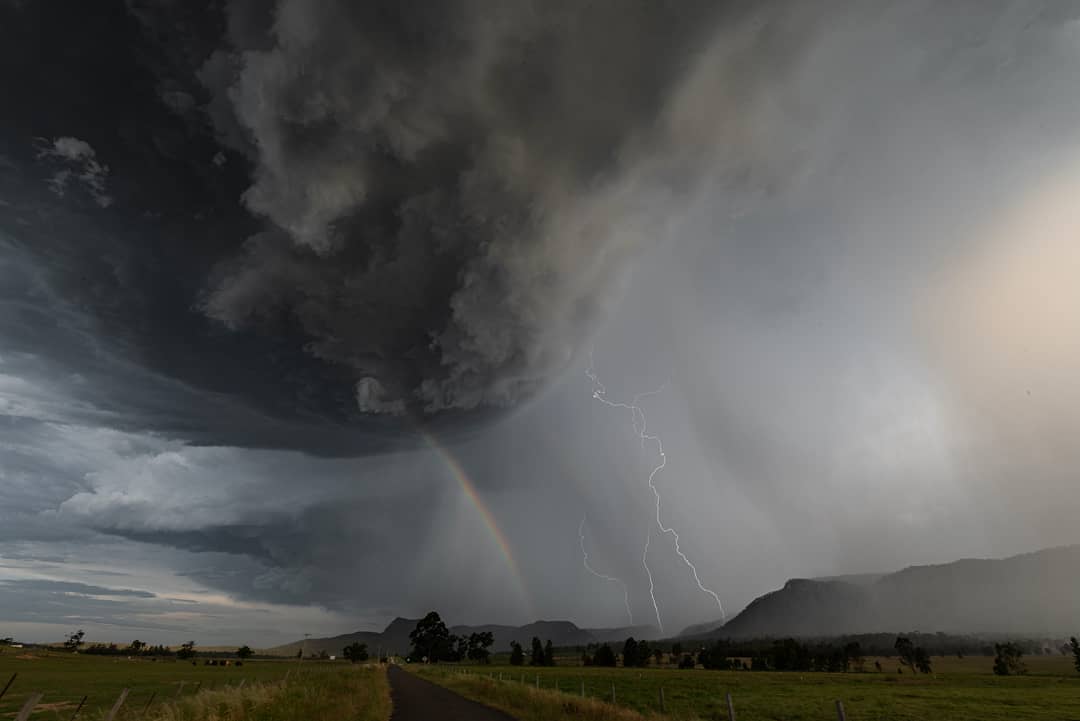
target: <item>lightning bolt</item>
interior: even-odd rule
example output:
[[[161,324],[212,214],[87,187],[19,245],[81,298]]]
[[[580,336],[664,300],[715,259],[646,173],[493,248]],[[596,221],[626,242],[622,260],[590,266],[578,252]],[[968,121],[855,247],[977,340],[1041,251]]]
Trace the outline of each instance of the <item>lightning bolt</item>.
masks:
[[[646,535],[646,540],[642,557],[642,562],[648,578],[650,596],[654,609],[659,629],[663,634],[663,625],[659,609],[655,595],[655,587],[652,574],[647,562],[647,556],[651,540],[652,531],[651,524]]]
[[[606,389],[593,369],[593,360],[590,352],[590,362],[585,374],[593,384],[593,398],[609,407],[630,412],[635,433],[644,449],[648,443],[655,446],[659,461],[648,476],[648,485],[655,497],[655,521],[661,533],[672,536],[675,552],[691,571],[694,580],[699,590],[713,598],[719,609],[722,621],[726,622],[726,615],[721,601],[717,593],[703,584],[696,567],[681,549],[679,533],[672,527],[667,527],[662,523],[661,506],[661,495],[655,483],[656,476],[665,469],[667,461],[662,440],[659,436],[648,432],[645,413],[639,404],[642,399],[662,392],[666,384],[659,389],[634,396],[630,403],[611,401],[606,396]],[[657,610],[658,624],[660,620],[654,589],[650,588],[650,595],[654,606]],[[643,562],[649,575],[651,587],[652,581],[647,562],[648,539],[646,545],[646,553],[643,557]]]
[[[633,626],[633,616],[629,599],[629,591],[627,586],[621,579],[598,572],[589,564],[588,555],[585,544],[585,536],[584,529],[586,521],[586,517],[584,514],[582,520],[579,526],[579,536],[583,559],[584,568],[593,575],[605,581],[616,583],[621,586],[624,592],[624,602],[628,616],[630,625]]]

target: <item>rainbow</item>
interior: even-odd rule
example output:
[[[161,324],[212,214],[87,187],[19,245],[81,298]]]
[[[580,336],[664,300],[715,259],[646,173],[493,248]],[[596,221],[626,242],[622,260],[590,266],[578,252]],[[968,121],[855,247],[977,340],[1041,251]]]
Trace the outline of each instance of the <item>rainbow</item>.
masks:
[[[443,463],[460,486],[466,496],[480,515],[491,537],[504,559],[508,568],[516,583],[522,601],[527,603],[529,597],[525,591],[526,587],[517,562],[514,557],[511,546],[496,519],[479,494],[474,484],[461,464],[441,442],[430,432],[420,429],[419,433],[432,451]]]

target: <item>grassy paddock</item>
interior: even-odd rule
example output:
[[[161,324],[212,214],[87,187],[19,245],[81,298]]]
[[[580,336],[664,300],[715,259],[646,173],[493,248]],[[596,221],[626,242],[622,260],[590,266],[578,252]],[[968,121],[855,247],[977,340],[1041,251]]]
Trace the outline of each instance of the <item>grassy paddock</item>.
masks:
[[[141,712],[153,696],[152,713],[161,705],[190,697],[198,690],[199,694],[230,690],[245,680],[245,688],[251,684],[281,682],[289,672],[294,675],[298,667],[305,679],[329,671],[345,673],[350,670],[348,664],[304,660],[299,668],[295,660],[252,660],[239,667],[204,666],[201,658],[195,667],[189,662],[165,660],[155,662],[145,659],[67,654],[59,652],[30,651],[22,654],[6,653],[0,655],[0,689],[15,672],[18,676],[10,691],[0,702],[0,718],[12,717],[30,695],[42,692],[44,696],[32,719],[69,719],[84,694],[88,697],[81,718],[91,719],[110,708],[124,688],[131,689],[123,710],[131,717],[141,717]]]
[[[202,692],[163,706],[148,717],[154,721],[308,721],[312,719],[331,719],[345,721],[388,721],[391,709],[389,689],[384,669],[377,667],[324,666],[306,670],[286,681],[254,684],[250,687],[225,689]]]
[[[1070,665],[1054,658],[1028,658],[1032,674],[1021,677],[998,678],[989,671],[992,660],[981,657],[972,659],[933,659],[941,671],[929,676],[897,675],[895,659],[881,659],[886,673],[845,674],[713,671],[665,669],[608,669],[577,667],[537,668],[500,666],[466,668],[471,677],[450,666],[409,667],[418,673],[473,698],[496,705],[526,703],[539,675],[540,687],[553,696],[556,684],[564,698],[580,697],[584,681],[586,698],[609,703],[614,683],[617,705],[645,715],[658,713],[660,688],[664,689],[667,717],[686,720],[726,718],[725,693],[733,694],[737,715],[742,719],[786,721],[822,721],[836,719],[835,700],[843,700],[850,721],[932,721],[974,719],[982,721],[1007,721],[1080,719],[1080,679]],[[521,718],[540,720],[575,717],[543,714]],[[503,706],[513,713],[519,713],[518,707]],[[587,717],[618,719],[617,715]]]

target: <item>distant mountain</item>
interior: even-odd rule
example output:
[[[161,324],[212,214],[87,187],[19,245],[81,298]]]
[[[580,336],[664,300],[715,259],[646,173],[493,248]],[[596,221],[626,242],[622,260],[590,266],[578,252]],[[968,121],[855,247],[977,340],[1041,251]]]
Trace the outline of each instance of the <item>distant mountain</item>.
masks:
[[[792,579],[783,588],[755,599],[747,608],[722,627],[705,624],[685,629],[684,637],[728,637],[733,638],[795,636],[807,637],[892,631],[1050,635],[1076,632],[1080,624],[1080,546],[1068,546],[996,560],[968,559],[940,565],[910,567],[896,573],[874,576],[838,577],[831,579]]]
[[[621,642],[630,636],[640,639],[654,639],[660,637],[657,628],[650,626],[641,626],[594,629],[583,629],[568,621],[546,621],[542,620],[521,626],[495,625],[469,626],[459,625],[450,627],[450,633],[457,635],[468,635],[475,632],[492,632],[494,639],[493,652],[509,651],[511,641],[518,641],[527,647],[534,635],[544,641],[550,639],[555,647],[584,646],[590,643]],[[375,654],[380,648],[386,653],[405,655],[410,647],[409,636],[419,620],[397,617],[381,632],[356,632],[328,638],[313,638],[265,650],[269,654],[294,656],[303,645],[306,654],[324,651],[332,655],[340,655],[344,647],[355,642],[366,643],[370,653]]]

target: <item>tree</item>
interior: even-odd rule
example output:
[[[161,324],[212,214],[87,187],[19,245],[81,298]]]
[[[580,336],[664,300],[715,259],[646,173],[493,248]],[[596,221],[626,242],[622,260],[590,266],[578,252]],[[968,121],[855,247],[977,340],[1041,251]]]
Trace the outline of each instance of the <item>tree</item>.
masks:
[[[1075,637],[1071,637],[1069,647],[1074,657],[1074,665],[1077,671],[1080,672],[1080,641]]]
[[[454,654],[453,644],[455,640],[437,612],[432,611],[419,621],[409,637],[412,644],[412,656],[417,659],[435,662],[442,660],[449,660]]]
[[[136,639],[130,643],[127,652],[133,655],[138,655],[142,653],[146,648],[146,644],[140,640]]]
[[[915,669],[924,674],[932,674],[931,659],[929,653],[921,647],[916,647],[915,652]]]
[[[544,652],[542,644],[539,638],[534,636],[531,642],[531,651],[530,666],[544,666]]]
[[[663,658],[663,651],[658,647],[653,650],[653,655],[657,666],[661,665]]]
[[[684,654],[680,660],[678,667],[681,669],[691,669],[695,668],[695,662],[691,654]]]
[[[920,647],[916,647],[911,640],[900,635],[895,641],[894,646],[902,666],[907,666],[914,673],[922,672],[920,673],[928,674],[932,672],[931,663],[929,655],[925,650]]]
[[[241,660],[246,660],[250,658],[254,653],[252,649],[248,645],[244,645],[236,650],[236,656]]]
[[[68,635],[63,644],[65,649],[72,652],[77,652],[82,645],[86,633],[81,629]]]
[[[628,668],[638,666],[638,643],[633,637],[629,637],[624,643],[623,652],[623,666]]]
[[[176,652],[176,656],[178,659],[185,660],[191,659],[195,654],[194,647],[195,649],[195,641],[188,641],[181,645],[180,649]]]
[[[344,658],[355,664],[367,660],[369,657],[366,643],[355,642],[343,648],[343,654]]]
[[[865,659],[859,642],[850,642],[844,646],[845,667],[849,663],[857,673],[861,673],[865,671]]]
[[[552,667],[556,665],[552,641],[548,639],[545,644],[543,653],[544,665],[547,666]]]
[[[511,647],[510,664],[514,666],[522,666],[524,663],[524,654],[522,645],[516,641],[511,641]]]
[[[494,640],[492,632],[481,632],[477,633],[472,633],[467,640],[467,649],[466,654],[468,659],[481,663],[488,663],[490,658],[490,653],[488,649],[492,645]]]
[[[652,656],[652,652],[651,648],[645,640],[643,640],[638,642],[637,666],[642,668],[648,666]]]
[[[603,667],[615,667],[617,662],[616,656],[610,645],[605,643],[597,647],[593,659],[593,665]]]
[[[1017,675],[1022,675],[1028,672],[1022,658],[1023,654],[1021,648],[1015,643],[1009,642],[1002,644],[995,644],[995,658],[993,668],[993,673],[1000,676]]]

